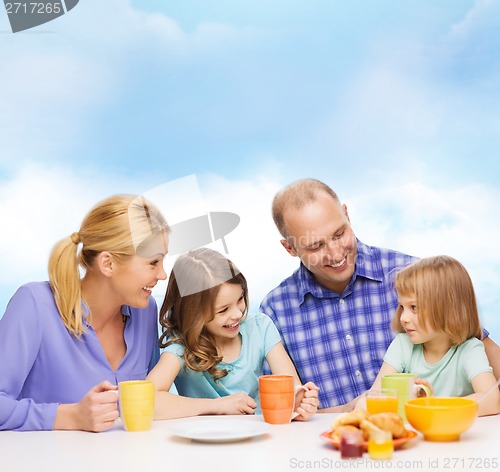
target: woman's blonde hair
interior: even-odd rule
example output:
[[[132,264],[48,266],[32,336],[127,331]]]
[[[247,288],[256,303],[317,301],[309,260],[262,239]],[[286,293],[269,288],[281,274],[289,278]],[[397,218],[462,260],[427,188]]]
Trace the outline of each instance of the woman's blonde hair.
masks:
[[[226,283],[241,285],[245,304],[244,317],[246,316],[248,307],[248,295],[246,279],[233,263],[220,253],[208,248],[199,248],[182,255],[176,260],[169,279],[165,298],[160,311],[160,323],[162,327],[162,333],[159,340],[159,347],[163,348],[173,343],[180,343],[185,349],[184,356],[185,366],[195,371],[208,371],[216,381],[227,375],[227,370],[216,368],[223,358],[218,353],[215,341],[204,325],[215,318],[215,301],[222,284]]]
[[[79,337],[83,332],[83,318],[80,267],[86,271],[91,268],[97,255],[104,251],[109,251],[118,262],[123,262],[140,252],[144,243],[164,232],[168,232],[168,226],[165,219],[158,209],[141,196],[129,195],[114,195],[100,202],[89,212],[83,221],[79,230],[56,244],[50,253],[48,268],[50,285],[53,292],[56,304],[63,322],[70,333]]]
[[[465,267],[458,261],[451,257],[442,255],[421,259],[411,264],[400,271],[396,276],[395,287],[399,295],[410,297],[415,297],[419,322],[423,327],[429,327],[433,330],[448,335],[453,345],[459,345],[469,338],[476,337],[482,340],[482,331],[479,318],[475,294],[471,279]],[[404,332],[400,319],[402,309],[398,306],[391,325],[396,332]]]

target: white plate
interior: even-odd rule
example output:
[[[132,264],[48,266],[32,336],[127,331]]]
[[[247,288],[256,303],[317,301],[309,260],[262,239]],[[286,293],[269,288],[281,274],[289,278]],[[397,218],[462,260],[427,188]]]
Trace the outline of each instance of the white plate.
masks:
[[[215,420],[191,420],[178,422],[170,427],[170,432],[177,436],[203,442],[228,442],[237,441],[261,435],[269,431],[270,427],[267,423],[254,421],[213,419]]]

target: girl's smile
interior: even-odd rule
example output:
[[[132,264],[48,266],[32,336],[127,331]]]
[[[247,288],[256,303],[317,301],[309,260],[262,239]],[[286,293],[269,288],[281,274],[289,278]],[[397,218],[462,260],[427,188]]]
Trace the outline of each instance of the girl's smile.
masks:
[[[223,283],[220,288],[216,297],[214,305],[214,318],[206,324],[206,329],[215,339],[219,346],[234,338],[239,335],[240,322],[244,314],[246,306],[243,291],[241,285],[237,284]]]
[[[238,322],[231,325],[224,325],[223,327],[229,330],[230,331],[234,330],[238,330],[240,325],[239,322]]]

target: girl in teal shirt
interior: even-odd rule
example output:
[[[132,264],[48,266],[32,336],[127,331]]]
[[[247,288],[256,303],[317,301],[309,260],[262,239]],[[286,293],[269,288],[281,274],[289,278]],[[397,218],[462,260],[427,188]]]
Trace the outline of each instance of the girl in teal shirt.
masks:
[[[259,412],[258,379],[262,373],[263,363],[266,359],[273,374],[288,374],[293,376],[298,386],[300,381],[293,365],[281,342],[280,335],[270,318],[263,314],[247,315],[248,300],[247,283],[243,275],[230,260],[218,252],[207,248],[199,248],[179,257],[173,267],[164,301],[160,311],[160,321],[162,332],[159,343],[163,351],[158,363],[147,378],[156,384],[156,406],[155,419],[162,419],[209,414],[252,414]],[[295,420],[307,420],[316,412],[318,403],[318,388],[311,382],[307,382],[296,398]],[[179,395],[169,393],[174,382]]]

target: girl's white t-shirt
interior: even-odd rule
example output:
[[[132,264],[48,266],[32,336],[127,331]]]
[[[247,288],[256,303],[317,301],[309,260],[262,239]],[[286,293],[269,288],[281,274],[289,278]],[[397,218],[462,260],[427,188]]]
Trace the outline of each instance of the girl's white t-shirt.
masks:
[[[452,346],[442,359],[434,364],[429,364],[425,359],[422,344],[412,344],[405,332],[397,335],[390,345],[384,357],[384,361],[401,373],[411,373],[430,382],[434,389],[434,396],[466,396],[474,393],[471,382],[474,377],[483,372],[492,372],[484,348],[483,342],[476,338],[472,338],[457,346]]]

